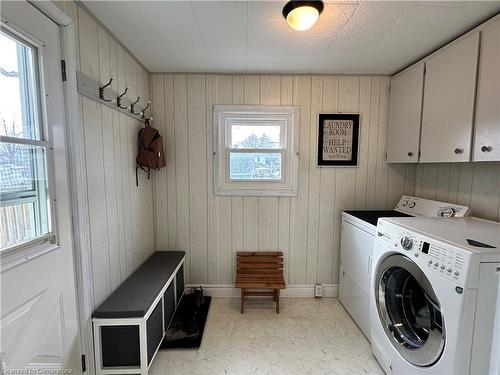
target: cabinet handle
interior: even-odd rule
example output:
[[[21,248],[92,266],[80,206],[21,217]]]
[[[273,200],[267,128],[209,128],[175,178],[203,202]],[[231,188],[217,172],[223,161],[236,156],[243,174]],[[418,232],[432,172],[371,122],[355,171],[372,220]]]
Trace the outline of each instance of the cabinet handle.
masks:
[[[411,157],[413,157],[414,153],[413,155],[413,152],[409,151],[411,152],[408,152],[408,156]]]
[[[490,146],[485,146],[485,145],[481,147],[481,151],[484,152],[490,152],[492,151],[492,147]]]
[[[463,149],[459,148],[455,148],[454,153],[457,154],[461,154],[463,153]]]

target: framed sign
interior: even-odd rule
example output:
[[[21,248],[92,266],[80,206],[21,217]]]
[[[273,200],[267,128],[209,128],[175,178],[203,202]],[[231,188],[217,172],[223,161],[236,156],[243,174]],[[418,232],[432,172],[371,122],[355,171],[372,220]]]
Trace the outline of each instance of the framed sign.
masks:
[[[317,166],[357,166],[358,162],[358,146],[360,118],[360,114],[347,114],[343,113],[327,114],[320,113],[318,117],[318,157]]]

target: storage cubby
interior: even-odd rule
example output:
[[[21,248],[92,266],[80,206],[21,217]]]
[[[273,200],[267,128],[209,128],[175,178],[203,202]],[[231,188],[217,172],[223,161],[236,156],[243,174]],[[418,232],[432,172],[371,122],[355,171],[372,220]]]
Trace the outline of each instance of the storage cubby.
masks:
[[[147,341],[148,355],[148,365],[150,364],[153,357],[162,339],[164,334],[162,314],[162,303],[163,302],[159,301],[154,309],[152,313],[149,317],[146,322]]]
[[[184,272],[183,265],[181,265],[181,266],[176,274],[176,303],[179,303],[181,299],[184,292],[185,287],[184,282]]]
[[[100,333],[101,337],[102,357],[102,366],[106,368],[110,368],[118,366],[133,367],[140,367],[139,332],[139,325],[118,325],[116,326],[101,326]]]
[[[163,298],[164,308],[164,324],[165,330],[167,329],[174,314],[175,310],[176,303],[175,298],[175,292],[174,283],[171,283],[168,287],[164,294]]]

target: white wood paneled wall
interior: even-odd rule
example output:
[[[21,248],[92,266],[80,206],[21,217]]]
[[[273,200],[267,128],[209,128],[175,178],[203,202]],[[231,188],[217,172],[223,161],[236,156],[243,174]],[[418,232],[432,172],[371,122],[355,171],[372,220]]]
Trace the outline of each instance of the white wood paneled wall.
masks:
[[[338,76],[151,74],[154,119],[156,125],[165,137],[167,160],[167,168],[155,175],[155,196],[156,248],[169,250],[178,249],[187,251],[186,270],[187,283],[195,284],[226,285],[234,283],[235,252],[241,250],[280,250],[284,252],[286,279],[289,285],[338,284],[339,254],[340,212],[344,209],[393,208],[402,193],[414,193],[416,170],[415,166],[389,165],[385,162],[385,148],[388,110],[388,77]],[[217,197],[213,195],[212,156],[212,109],[214,104],[278,105],[297,105],[301,107],[299,176],[299,197]],[[317,112],[361,112],[361,126],[359,168],[316,168]]]
[[[467,205],[472,208],[472,215],[492,220],[500,221],[500,162],[478,162],[476,163],[456,163],[422,164],[417,167],[415,190],[416,195],[422,197],[429,199],[434,199]]]
[[[90,222],[94,296],[94,306],[98,305],[154,251],[154,240],[153,187],[141,172],[138,188],[135,182],[135,160],[137,149],[137,134],[143,123],[85,97],[80,96],[81,118],[84,134],[88,191],[88,211]],[[82,72],[102,82],[107,82],[111,76],[115,78],[112,84],[114,91],[123,91],[126,86],[130,87],[127,94],[131,99],[143,94],[142,107],[149,96],[149,73],[98,23],[82,8],[74,2],[65,1],[55,3],[75,20],[78,26],[78,63]]]

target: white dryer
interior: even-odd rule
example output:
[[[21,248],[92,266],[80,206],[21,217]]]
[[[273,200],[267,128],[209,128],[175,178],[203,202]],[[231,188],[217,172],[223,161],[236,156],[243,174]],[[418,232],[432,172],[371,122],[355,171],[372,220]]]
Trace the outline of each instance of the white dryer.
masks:
[[[389,218],[379,220],[373,261],[370,292],[371,340],[373,352],[386,373],[398,375],[424,374],[428,375],[439,374],[500,374],[500,223],[474,218],[437,219],[433,218]]]
[[[339,300],[368,339],[370,339],[369,295],[371,263],[376,231],[377,222],[380,217],[462,217],[468,215],[469,207],[408,196],[402,196],[394,210],[351,210],[342,212],[340,274]]]

